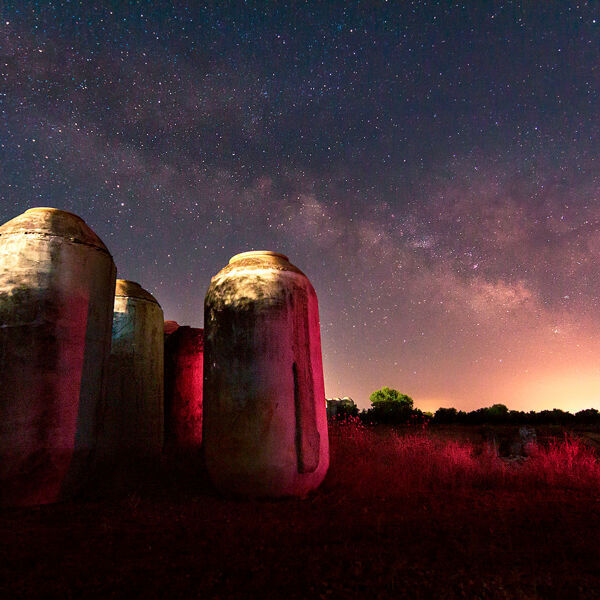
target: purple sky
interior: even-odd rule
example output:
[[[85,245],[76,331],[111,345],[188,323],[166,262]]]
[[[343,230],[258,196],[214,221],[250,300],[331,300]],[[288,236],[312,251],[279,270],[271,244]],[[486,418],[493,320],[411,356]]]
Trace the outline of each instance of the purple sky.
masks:
[[[257,3],[165,8],[154,2],[116,10],[103,3],[35,3],[8,0],[0,8],[0,221],[4,222],[32,206],[53,206],[79,213],[111,249],[121,277],[136,280],[157,297],[169,319],[201,327],[203,299],[211,277],[237,252],[261,248],[283,252],[309,276],[319,296],[327,396],[349,395],[364,408],[372,391],[386,385],[408,394],[426,411],[447,405],[468,410],[500,401],[515,409],[600,407],[600,333],[598,323],[600,232],[600,187],[598,161],[600,146],[600,6],[584,3],[489,3],[487,8],[419,2],[376,8],[370,3],[277,4],[269,9]]]

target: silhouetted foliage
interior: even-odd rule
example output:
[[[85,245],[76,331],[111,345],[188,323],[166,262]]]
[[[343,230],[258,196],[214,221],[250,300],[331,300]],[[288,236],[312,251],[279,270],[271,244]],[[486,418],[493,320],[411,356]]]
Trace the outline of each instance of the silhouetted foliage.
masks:
[[[409,396],[389,387],[385,387],[372,393],[370,399],[372,406],[369,410],[364,411],[359,415],[362,421],[368,423],[395,424],[403,424],[419,420],[423,420],[424,416],[421,411],[413,408],[413,399]]]
[[[469,412],[459,411],[454,408],[441,408],[436,411],[431,422],[435,424],[462,424],[471,425],[494,424],[561,425],[588,424],[600,424],[600,413],[595,409],[586,409],[574,414],[559,409],[545,410],[537,412],[533,411],[526,412],[522,411],[510,410],[503,404],[496,404],[490,407],[482,408]]]
[[[594,408],[582,410],[574,414],[561,409],[543,410],[538,412],[510,410],[506,405],[499,403],[467,412],[451,407],[441,407],[432,415],[415,408],[411,397],[389,387],[385,387],[372,393],[370,397],[372,408],[359,412],[355,405],[348,416],[357,417],[365,424],[406,424],[423,425],[427,423],[448,425],[452,424],[471,425],[577,425],[600,425],[600,412]]]
[[[453,408],[446,408],[440,407],[435,413],[433,417],[433,422],[441,424],[452,424],[457,422],[458,417],[458,413],[457,409]]]
[[[600,415],[599,411],[593,408],[578,411],[574,416],[577,422],[582,423],[600,423]]]

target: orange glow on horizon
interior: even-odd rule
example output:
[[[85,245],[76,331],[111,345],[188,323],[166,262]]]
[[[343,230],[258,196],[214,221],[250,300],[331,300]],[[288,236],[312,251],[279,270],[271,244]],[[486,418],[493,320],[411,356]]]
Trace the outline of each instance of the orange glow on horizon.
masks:
[[[574,413],[583,409],[600,407],[600,369],[590,369],[583,372],[568,371],[548,373],[542,376],[533,378],[516,385],[513,396],[515,400],[514,405],[509,407],[520,410],[541,410],[557,408]]]
[[[584,409],[593,408],[600,409],[600,369],[587,365],[580,368],[573,366],[554,369],[548,366],[539,370],[529,370],[525,373],[503,374],[496,372],[489,372],[486,377],[480,373],[477,378],[473,377],[452,382],[442,391],[444,386],[432,378],[424,382],[408,378],[403,382],[394,381],[394,377],[389,377],[389,382],[379,385],[380,381],[373,383],[362,380],[356,381],[346,380],[348,385],[335,386],[335,391],[327,387],[327,397],[351,396],[361,409],[370,407],[369,398],[370,393],[386,385],[407,394],[413,398],[415,407],[425,412],[434,412],[441,407],[453,407],[467,412],[498,403],[505,404],[509,409],[527,412],[549,410],[556,408],[574,413]],[[352,389],[359,390],[359,394],[352,396]]]

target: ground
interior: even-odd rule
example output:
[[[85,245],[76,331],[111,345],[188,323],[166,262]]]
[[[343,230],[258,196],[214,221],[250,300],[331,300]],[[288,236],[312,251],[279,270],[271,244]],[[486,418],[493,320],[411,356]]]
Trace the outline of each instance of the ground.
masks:
[[[273,501],[246,501],[219,497],[206,480],[199,457],[166,457],[130,484],[117,479],[91,490],[80,500],[49,506],[0,510],[0,597],[89,598],[101,597],[280,598],[600,598],[600,468],[594,452],[575,442],[560,442],[515,465],[489,454],[486,444],[467,440],[478,435],[448,427],[433,432],[368,429],[347,425],[332,428],[332,465],[324,485],[309,498]]]

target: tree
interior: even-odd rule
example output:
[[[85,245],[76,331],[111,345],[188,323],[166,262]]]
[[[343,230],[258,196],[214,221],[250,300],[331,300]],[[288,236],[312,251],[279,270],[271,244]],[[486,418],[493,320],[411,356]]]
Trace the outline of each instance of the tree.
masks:
[[[369,419],[375,422],[391,424],[399,424],[408,421],[411,416],[414,412],[413,405],[413,399],[407,395],[401,393],[394,389],[385,387],[372,393],[370,399],[372,406],[367,415]]]
[[[503,404],[495,404],[488,408],[488,414],[492,417],[500,417],[508,415],[509,411],[508,407]]]
[[[441,407],[436,411],[433,419],[435,423],[448,424],[456,422],[458,413],[457,409],[452,407],[448,408]]]
[[[407,395],[403,394],[396,390],[388,387],[383,387],[383,388],[374,392],[370,396],[370,402],[374,407],[380,403],[396,403],[403,406],[405,408],[412,410],[413,406],[413,399]]]
[[[575,414],[576,420],[583,423],[596,423],[600,421],[600,414],[597,409],[592,408],[579,411]]]

